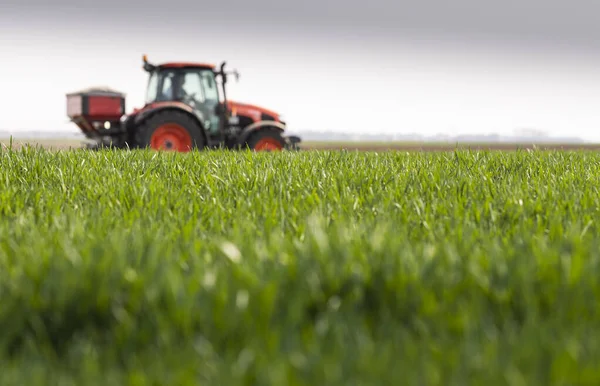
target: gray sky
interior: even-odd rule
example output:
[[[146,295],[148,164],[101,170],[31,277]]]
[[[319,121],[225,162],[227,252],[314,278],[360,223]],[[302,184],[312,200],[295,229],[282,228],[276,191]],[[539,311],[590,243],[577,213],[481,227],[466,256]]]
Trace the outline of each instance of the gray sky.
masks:
[[[142,103],[146,78],[140,67],[143,52],[156,61],[176,60],[227,61],[243,73],[239,85],[232,85],[233,97],[282,111],[295,131],[307,129],[425,133],[506,132],[523,128],[535,128],[562,135],[574,133],[590,137],[600,128],[600,118],[595,116],[600,94],[600,26],[597,22],[600,2],[589,0],[502,0],[407,1],[307,0],[291,2],[273,0],[171,1],[136,2],[68,0],[4,0],[0,6],[0,50],[9,58],[1,65],[16,75],[7,81],[13,97],[0,97],[3,103],[15,104],[0,120],[0,128],[74,128],[65,122],[64,93],[91,85],[104,84],[127,91],[129,109]],[[45,101],[40,114],[28,117],[19,101],[32,99],[31,91],[20,88],[24,76]],[[39,59],[36,64],[25,59]],[[43,70],[35,66],[44,62]]]
[[[232,34],[242,30],[277,32],[284,34],[304,34],[310,30],[317,34],[334,34],[343,30],[383,37],[387,41],[398,39],[420,37],[451,39],[481,43],[487,39],[516,43],[573,45],[583,49],[599,49],[600,28],[596,16],[600,11],[600,2],[593,0],[455,0],[451,1],[435,0],[404,1],[400,0],[310,0],[294,1],[272,0],[222,0],[217,2],[176,0],[167,2],[155,0],[122,2],[118,0],[29,0],[4,0],[2,8],[7,7],[9,12],[2,12],[0,20],[10,25],[16,23],[22,24],[55,26],[71,23],[78,25],[102,26],[118,24],[145,30],[173,30],[174,25],[159,25],[170,21],[188,28],[217,25],[228,28]]]

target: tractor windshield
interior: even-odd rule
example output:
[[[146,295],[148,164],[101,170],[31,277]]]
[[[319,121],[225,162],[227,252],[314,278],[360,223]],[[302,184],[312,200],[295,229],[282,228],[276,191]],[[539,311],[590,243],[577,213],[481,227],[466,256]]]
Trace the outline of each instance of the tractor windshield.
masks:
[[[183,70],[180,69],[176,70],[165,70],[152,73],[149,79],[146,98],[146,103],[152,103],[158,101],[171,101],[175,100],[195,104],[213,106],[219,103],[219,95],[213,72],[210,70],[187,69]]]
[[[213,72],[211,71],[205,71],[201,73],[202,81],[202,85],[204,93],[206,100],[214,104],[219,102],[219,96]]]

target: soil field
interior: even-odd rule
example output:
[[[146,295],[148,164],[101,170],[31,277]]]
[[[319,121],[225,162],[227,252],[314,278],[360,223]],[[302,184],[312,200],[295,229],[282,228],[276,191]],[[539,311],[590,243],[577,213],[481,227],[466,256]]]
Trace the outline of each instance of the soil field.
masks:
[[[399,142],[316,142],[308,141],[301,144],[301,150],[342,150],[344,149],[354,151],[425,151],[429,152],[450,151],[457,149],[508,151],[524,150],[528,149],[549,150],[578,150],[595,151],[600,150],[600,143],[584,144],[533,144],[521,143],[517,144],[513,143],[465,143],[461,144],[447,143]],[[81,149],[84,145],[84,141],[73,139],[13,139],[12,144],[13,148],[19,148],[27,144],[34,146],[40,146],[48,149],[59,150]],[[0,139],[0,145],[8,147],[10,143],[10,139]]]

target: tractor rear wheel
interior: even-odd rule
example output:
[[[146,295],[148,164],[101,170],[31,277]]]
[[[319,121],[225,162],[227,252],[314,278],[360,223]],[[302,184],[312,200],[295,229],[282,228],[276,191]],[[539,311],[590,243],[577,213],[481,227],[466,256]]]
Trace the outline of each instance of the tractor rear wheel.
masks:
[[[280,131],[276,129],[270,128],[264,128],[252,133],[246,142],[246,146],[251,150],[256,151],[279,151],[283,150],[285,145],[285,141],[282,136]]]
[[[196,149],[201,149],[205,146],[205,142],[202,129],[193,119],[184,112],[174,111],[164,111],[156,114],[145,121],[136,129],[135,136],[135,141],[138,146],[143,148],[148,147],[155,150],[186,152]]]

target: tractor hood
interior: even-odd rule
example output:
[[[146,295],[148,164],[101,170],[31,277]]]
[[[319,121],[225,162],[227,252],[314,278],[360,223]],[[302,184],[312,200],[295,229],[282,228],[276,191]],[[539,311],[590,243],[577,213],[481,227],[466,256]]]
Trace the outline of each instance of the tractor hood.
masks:
[[[247,116],[251,118],[255,121],[262,120],[275,120],[279,122],[280,114],[274,111],[258,106],[239,102],[233,101],[228,101],[227,103],[232,115],[236,115]],[[263,117],[263,115],[267,115],[269,117]]]

